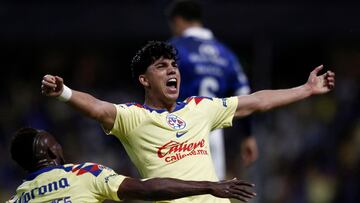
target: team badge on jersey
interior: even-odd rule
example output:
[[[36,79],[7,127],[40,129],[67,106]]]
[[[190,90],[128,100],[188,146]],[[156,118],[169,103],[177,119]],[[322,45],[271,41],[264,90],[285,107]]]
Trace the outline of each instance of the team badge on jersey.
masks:
[[[183,120],[179,117],[175,115],[171,114],[168,114],[166,118],[167,122],[169,126],[176,130],[180,130],[185,128],[186,124],[184,120]]]

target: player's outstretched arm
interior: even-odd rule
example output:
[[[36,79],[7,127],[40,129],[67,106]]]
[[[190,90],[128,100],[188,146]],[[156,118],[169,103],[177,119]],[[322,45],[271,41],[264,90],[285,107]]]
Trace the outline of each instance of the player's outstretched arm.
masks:
[[[207,194],[222,198],[232,198],[240,200],[246,202],[257,195],[254,192],[250,191],[255,185],[236,179],[218,182],[200,181],[185,181],[177,179],[169,178],[155,178],[143,181],[136,179],[130,178],[126,178],[119,187],[118,192],[119,198],[126,199],[138,199],[154,201],[161,200],[167,200],[185,197],[189,196]]]
[[[62,78],[58,76],[49,75],[45,75],[42,80],[41,91],[43,95],[52,97],[56,97],[67,101],[67,103],[85,115],[96,120],[100,122],[106,130],[112,129],[116,116],[116,110],[115,106],[111,103],[104,101],[98,99],[89,94],[79,91],[71,90],[65,86]]]
[[[308,97],[312,95],[323,94],[328,92],[335,87],[335,75],[332,71],[328,71],[323,74],[318,76],[319,71],[323,68],[323,65],[320,65],[311,72],[307,82],[305,84],[298,87],[288,89],[272,90],[265,90],[259,91],[249,95],[243,96],[238,96],[238,105],[235,114],[236,117],[241,117],[246,116],[254,112],[259,111],[266,111],[271,109],[289,104],[303,99]]]

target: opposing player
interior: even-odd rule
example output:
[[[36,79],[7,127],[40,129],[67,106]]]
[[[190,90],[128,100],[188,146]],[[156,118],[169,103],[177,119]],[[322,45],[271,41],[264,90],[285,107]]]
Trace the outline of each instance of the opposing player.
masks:
[[[222,43],[217,40],[209,29],[203,27],[202,18],[202,9],[199,3],[193,0],[175,0],[166,8],[166,13],[171,30],[174,36],[169,42],[178,50],[179,58],[178,63],[179,69],[182,75],[182,83],[181,81],[179,100],[183,100],[194,95],[200,96],[215,97],[223,98],[228,96],[237,95],[245,95],[250,93],[250,88],[245,74],[235,54]],[[209,140],[216,173],[219,179],[224,179],[226,174],[224,133],[223,129],[218,129],[211,132],[209,136]],[[243,126],[244,131],[241,146],[242,165],[248,166],[257,159],[258,153],[256,139],[251,134],[250,118],[247,118],[236,124]]]
[[[132,63],[133,74],[144,88],[145,92],[145,104],[131,103],[116,105],[96,98],[86,93],[73,90],[63,84],[63,80],[60,76],[44,75],[42,82],[42,93],[48,96],[57,97],[89,117],[99,121],[108,134],[113,134],[121,141],[130,158],[144,178],[155,177],[169,177],[187,180],[200,180],[217,181],[209,147],[208,135],[212,130],[231,126],[234,117],[238,118],[247,116],[255,112],[265,111],[301,100],[313,95],[328,93],[335,85],[335,73],[328,71],[322,75],[316,75],[324,66],[319,66],[312,71],[306,83],[300,86],[289,89],[259,91],[249,95],[225,98],[190,97],[185,102],[176,102],[179,95],[179,89],[181,81],[180,73],[176,63],[176,50],[170,45],[164,42],[151,41],[140,50],[134,57]],[[207,194],[178,199],[173,202],[231,202],[226,199],[220,199]]]
[[[54,203],[61,202],[101,202],[106,199],[118,201],[124,199],[161,200],[173,199],[187,196],[203,194],[211,194],[218,197],[227,198],[234,198],[244,201],[246,201],[256,195],[249,190],[254,185],[236,179],[220,182],[198,181],[185,181],[169,178],[157,178],[145,180],[139,180],[119,175],[110,168],[94,163],[70,164],[64,164],[63,152],[61,146],[52,135],[45,131],[39,130],[32,128],[23,128],[16,133],[11,144],[11,154],[13,159],[23,168],[30,173],[25,180],[18,188],[14,197],[7,202],[50,202]]]

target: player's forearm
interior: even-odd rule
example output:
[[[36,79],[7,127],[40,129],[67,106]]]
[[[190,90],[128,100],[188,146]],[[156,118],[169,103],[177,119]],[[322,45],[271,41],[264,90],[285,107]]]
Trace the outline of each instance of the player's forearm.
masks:
[[[101,118],[101,111],[102,107],[104,104],[104,102],[96,98],[89,94],[82,92],[74,90],[72,90],[72,95],[70,99],[67,103],[80,112],[86,116],[99,121]]]
[[[206,194],[211,193],[211,187],[209,186],[213,183],[206,181],[185,181],[169,178],[155,178],[144,181],[139,181],[137,182],[132,180],[122,184],[119,190],[120,191],[119,197],[126,199],[139,199],[155,201],[160,200],[166,200],[180,198],[188,196]]]
[[[211,193],[211,189],[210,185],[213,183],[206,181],[187,181],[177,180],[169,178],[165,178],[167,179],[159,179],[149,180],[148,185],[148,186],[153,188],[149,192],[150,195],[153,200],[170,199],[181,198],[181,197]]]
[[[259,101],[258,109],[256,110],[261,111],[265,111],[278,107],[290,104],[308,97],[311,96],[311,89],[305,85],[289,89],[275,90],[264,90],[253,93],[252,95],[257,98],[257,101]]]
[[[303,99],[311,95],[311,89],[307,85],[303,85],[298,87],[288,89],[272,90],[264,90],[256,92],[250,95],[240,96],[238,98],[238,105],[235,113],[235,117],[242,117],[247,116],[255,112],[262,111],[266,111],[271,109],[289,104]]]

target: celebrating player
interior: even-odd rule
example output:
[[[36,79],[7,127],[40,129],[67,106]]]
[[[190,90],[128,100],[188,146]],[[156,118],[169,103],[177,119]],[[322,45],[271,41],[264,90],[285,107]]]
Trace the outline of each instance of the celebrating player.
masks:
[[[307,82],[301,86],[289,89],[259,91],[249,95],[225,98],[191,97],[183,102],[176,102],[179,95],[179,89],[181,78],[176,62],[176,50],[170,45],[164,42],[151,41],[140,50],[134,57],[132,61],[133,74],[145,89],[145,104],[131,103],[116,105],[96,98],[86,93],[73,90],[63,84],[63,80],[60,76],[44,75],[42,82],[42,94],[59,98],[87,116],[100,122],[107,133],[114,135],[121,141],[130,158],[144,178],[155,177],[169,177],[187,180],[200,180],[217,181],[209,147],[208,135],[212,130],[231,126],[233,117],[241,118],[259,111],[265,111],[304,99],[312,95],[328,93],[335,85],[335,73],[328,71],[322,75],[316,75],[324,66],[319,66],[311,72]],[[175,202],[230,202],[229,200],[217,198],[210,195],[200,195],[179,199]]]
[[[22,128],[14,136],[11,146],[11,154],[13,159],[23,168],[29,172],[25,180],[18,188],[14,197],[7,202],[55,202],[101,202],[107,199],[118,201],[121,199],[165,200],[200,194],[211,194],[218,197],[225,198],[234,198],[244,201],[255,196],[255,193],[248,190],[254,185],[236,179],[220,182],[198,181],[185,181],[169,178],[157,178],[145,180],[140,180],[119,175],[110,168],[94,163],[70,164],[65,164],[62,147],[52,135],[45,131],[39,130],[32,128]]]

